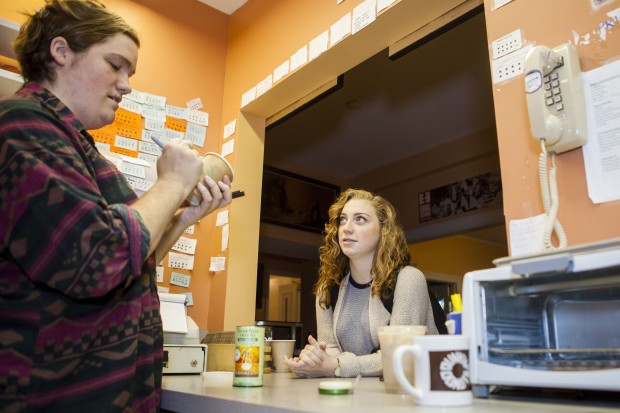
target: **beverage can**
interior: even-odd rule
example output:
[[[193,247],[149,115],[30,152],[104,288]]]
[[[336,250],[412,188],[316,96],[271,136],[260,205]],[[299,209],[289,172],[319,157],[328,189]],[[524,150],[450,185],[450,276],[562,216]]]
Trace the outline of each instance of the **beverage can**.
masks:
[[[265,332],[264,327],[250,326],[237,326],[235,332],[235,342],[234,361],[235,363],[233,381],[233,386],[242,387],[258,387],[263,385],[264,351],[264,342]]]

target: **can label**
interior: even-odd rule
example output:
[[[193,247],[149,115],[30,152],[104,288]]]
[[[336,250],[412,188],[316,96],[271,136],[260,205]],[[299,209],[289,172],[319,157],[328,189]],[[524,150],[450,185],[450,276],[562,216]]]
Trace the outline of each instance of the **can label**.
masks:
[[[234,354],[235,368],[233,380],[233,386],[248,387],[262,386],[264,357],[264,327],[248,326],[237,326],[235,333],[235,349]]]

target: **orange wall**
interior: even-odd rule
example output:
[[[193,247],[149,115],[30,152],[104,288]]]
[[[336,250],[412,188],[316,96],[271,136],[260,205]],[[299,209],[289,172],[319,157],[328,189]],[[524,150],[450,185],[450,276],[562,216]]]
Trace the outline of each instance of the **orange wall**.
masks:
[[[493,0],[484,0],[488,43],[520,28],[527,43],[542,44],[552,47],[574,40],[573,33],[590,34],[590,44],[577,46],[582,71],[590,70],[620,56],[620,33],[616,28],[607,32],[606,40],[602,40],[597,34],[598,25],[610,19],[605,14],[620,6],[617,1],[597,9],[591,7],[591,1],[579,0],[524,0],[514,1],[496,10],[492,10]],[[502,84],[494,85],[493,89],[504,198],[504,205],[507,227],[510,220],[525,218],[541,214],[543,210],[538,181],[538,155],[540,151],[539,143],[531,138],[523,85],[523,76],[518,76]],[[560,201],[559,219],[567,234],[569,246],[620,236],[620,227],[617,223],[620,212],[620,201],[597,204],[593,204],[588,197],[582,151],[578,149],[557,156],[558,182]]]
[[[507,256],[507,249],[501,246],[472,239],[465,236],[458,235],[430,241],[416,243],[409,246],[415,266],[425,273],[429,279],[434,279],[433,273],[442,275],[440,282],[450,279],[458,284],[459,293],[464,274],[471,271],[494,267],[493,260]]]
[[[459,235],[447,237],[437,240],[416,243],[409,246],[414,264],[423,271],[461,276],[463,276],[466,272],[494,267],[493,260],[507,256],[507,249],[501,246],[483,242]],[[450,260],[445,258],[450,256]]]
[[[263,79],[285,60],[362,1],[348,0],[339,5],[334,1],[288,0],[251,0],[229,18],[194,0],[106,0],[106,4],[118,11],[141,32],[143,43],[139,66],[133,85],[136,89],[168,96],[172,104],[181,105],[187,100],[200,96],[210,117],[207,135],[207,148],[219,151],[223,125],[236,118],[235,153],[229,157],[235,169],[235,189],[245,189],[246,197],[235,200],[230,209],[230,243],[226,272],[208,273],[209,256],[219,254],[219,231],[213,228],[213,217],[203,220],[198,235],[201,239],[191,286],[195,301],[203,301],[202,309],[193,308],[189,311],[202,328],[207,327],[212,331],[232,329],[235,325],[253,323],[259,227],[260,199],[265,119],[240,109],[241,95]],[[538,145],[530,137],[521,76],[493,87],[503,184],[506,222],[539,214],[543,211],[538,188],[537,167]],[[579,33],[593,32],[606,18],[605,13],[617,6],[617,2],[594,11],[587,0],[518,0],[493,12],[491,0],[485,0],[485,13],[489,42],[521,27],[527,41],[555,46],[572,39],[573,29]],[[557,157],[561,208],[559,217],[567,232],[570,245],[620,236],[620,226],[607,224],[620,215],[620,201],[593,206],[587,196],[581,150],[576,150]],[[591,43],[578,49],[583,70],[590,70],[620,54],[620,33],[611,30],[604,42],[593,37]],[[325,65],[326,59],[322,56],[291,76],[302,83]],[[339,58],[346,60],[365,47],[346,38],[337,48]],[[15,1],[0,0],[0,16],[21,23],[22,17],[15,12]],[[378,36],[391,28],[381,25],[387,19],[380,16],[374,24]],[[35,0],[20,0],[19,7],[32,9],[43,3]],[[402,1],[394,6],[394,15],[416,3]],[[400,19],[414,21],[421,11],[414,13],[401,13]],[[290,95],[281,102],[285,106],[302,96]],[[284,88],[276,85],[265,96],[277,95]],[[368,29],[355,36],[361,39],[374,28]],[[343,70],[334,70],[335,77]],[[461,1],[444,2],[451,5]],[[375,53],[369,50],[366,58]]]
[[[173,2],[165,0],[104,0],[105,4],[125,18],[140,34],[142,45],[140,51],[137,72],[131,80],[132,87],[143,92],[166,96],[168,103],[177,106],[184,106],[187,101],[200,97],[204,106],[202,110],[209,113],[209,122],[205,146],[199,152],[215,151],[220,153],[220,140],[222,127],[221,104],[223,97],[224,74],[226,51],[228,16],[214,10],[195,0],[177,0]],[[219,253],[220,245],[219,231],[214,230],[214,217],[208,217],[197,224],[195,236],[198,240],[194,271],[174,270],[178,272],[191,275],[190,289],[172,285],[170,293],[184,293],[191,290],[195,304],[188,312],[201,328],[207,328],[210,284],[213,273],[209,273],[209,256]],[[42,0],[28,0],[12,1],[0,0],[0,17],[22,24],[25,18],[19,11],[30,12],[43,5]],[[168,286],[171,270],[166,267],[163,285]]]

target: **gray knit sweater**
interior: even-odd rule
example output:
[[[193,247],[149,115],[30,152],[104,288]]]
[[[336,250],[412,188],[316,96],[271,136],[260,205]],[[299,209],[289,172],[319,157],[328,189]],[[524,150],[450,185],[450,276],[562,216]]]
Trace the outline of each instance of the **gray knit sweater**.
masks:
[[[374,348],[379,348],[379,342],[377,330],[379,326],[388,325],[427,325],[427,334],[438,334],[435,324],[428,294],[427,282],[422,272],[412,266],[406,266],[399,272],[395,289],[392,314],[387,311],[379,297],[371,297],[369,304],[369,322]],[[350,285],[348,280],[350,275],[349,273],[341,283],[337,302],[335,308],[322,309],[317,298],[316,302],[317,328],[318,340],[326,342],[328,355],[339,358],[342,377],[354,377],[360,374],[364,376],[379,376],[382,370],[381,355],[380,350],[376,353],[358,356],[352,353],[344,352],[336,336],[335,326],[337,325],[345,291]]]

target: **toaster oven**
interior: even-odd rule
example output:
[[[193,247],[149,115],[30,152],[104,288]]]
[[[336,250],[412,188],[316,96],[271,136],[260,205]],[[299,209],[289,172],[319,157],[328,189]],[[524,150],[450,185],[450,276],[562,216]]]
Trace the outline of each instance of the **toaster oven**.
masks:
[[[463,283],[463,334],[471,336],[470,361],[471,382],[478,397],[489,396],[489,386],[494,385],[612,391],[620,391],[620,238],[519,258],[504,258],[493,261],[497,267],[466,273]]]

